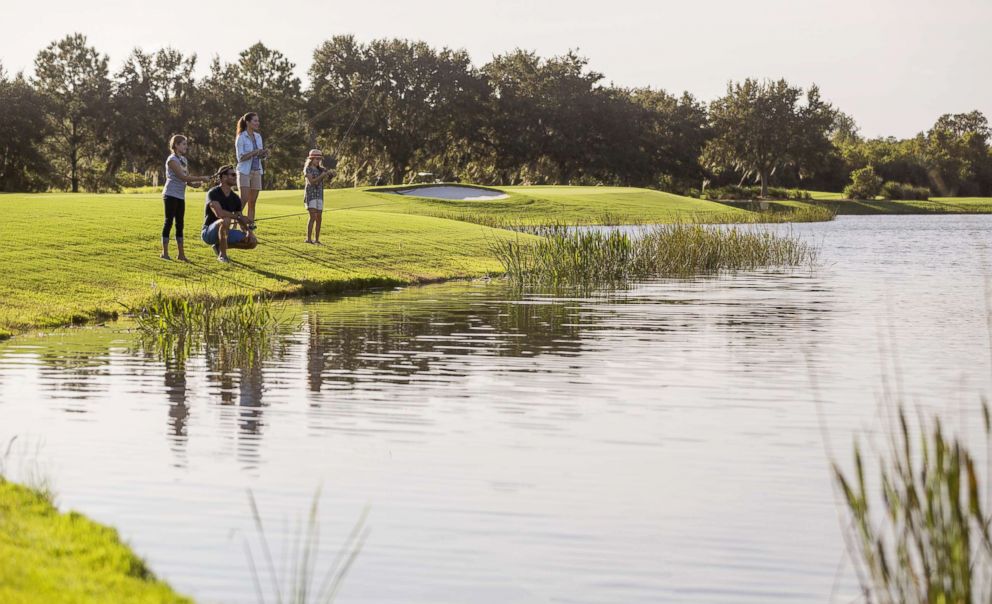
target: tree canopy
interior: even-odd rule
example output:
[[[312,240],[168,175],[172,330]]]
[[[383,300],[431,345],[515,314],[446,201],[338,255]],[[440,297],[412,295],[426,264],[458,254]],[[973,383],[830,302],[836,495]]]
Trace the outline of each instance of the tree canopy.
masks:
[[[198,56],[170,48],[148,51],[135,48],[114,75],[108,72],[108,59],[78,33],[50,43],[37,54],[33,77],[7,75],[0,65],[0,100],[9,118],[0,125],[0,190],[105,190],[160,182],[170,136],[181,133],[191,138],[190,160],[196,171],[211,171],[234,160],[235,122],[245,112],[259,113],[265,144],[272,152],[265,169],[266,187],[301,187],[301,166],[309,148],[320,147],[340,160],[333,186],[406,182],[418,172],[432,172],[437,178],[491,184],[602,184],[651,187],[691,194],[707,182],[717,186],[759,182],[764,196],[770,185],[842,190],[855,172],[867,168],[885,183],[926,189],[943,194],[992,195],[992,157],[989,150],[990,129],[986,117],[977,111],[939,116],[932,127],[909,139],[861,137],[855,119],[824,101],[817,86],[802,89],[783,80],[730,81],[725,95],[706,104],[687,92],[676,94],[656,88],[624,88],[610,83],[575,51],[545,58],[522,48],[497,55],[478,68],[464,51],[403,39],[358,40],[353,36],[334,36],[316,47],[302,83],[296,65],[280,52],[256,42],[230,62],[212,58],[203,77],[197,77]]]

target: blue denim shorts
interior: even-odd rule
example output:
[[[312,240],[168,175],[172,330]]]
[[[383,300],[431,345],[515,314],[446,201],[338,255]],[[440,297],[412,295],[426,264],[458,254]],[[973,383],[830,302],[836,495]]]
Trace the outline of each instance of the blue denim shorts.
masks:
[[[209,245],[216,245],[219,241],[219,233],[221,221],[217,220],[207,228],[202,229],[201,234],[201,238],[203,242]],[[229,229],[227,241],[229,245],[238,243],[245,239],[248,235],[243,231],[239,230]]]

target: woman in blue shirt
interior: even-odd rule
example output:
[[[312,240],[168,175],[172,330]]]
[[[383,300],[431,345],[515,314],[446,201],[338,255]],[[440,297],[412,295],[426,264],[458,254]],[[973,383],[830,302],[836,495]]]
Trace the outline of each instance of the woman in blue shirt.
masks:
[[[254,226],[255,206],[259,193],[262,188],[262,177],[263,171],[262,160],[269,156],[268,150],[263,148],[262,138],[258,130],[260,122],[257,113],[250,112],[238,119],[236,137],[236,150],[238,178],[238,189],[244,203],[246,214],[250,223]]]

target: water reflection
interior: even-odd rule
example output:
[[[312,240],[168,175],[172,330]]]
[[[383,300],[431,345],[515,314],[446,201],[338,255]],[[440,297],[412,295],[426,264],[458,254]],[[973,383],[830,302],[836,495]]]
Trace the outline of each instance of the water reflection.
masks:
[[[184,465],[183,461],[187,440],[187,421],[189,417],[189,412],[186,370],[186,360],[166,360],[163,374],[164,390],[169,404],[168,408],[169,426],[168,434],[171,447],[177,458],[177,464]]]
[[[432,288],[414,288],[330,301],[313,300],[284,310],[283,329],[263,338],[229,342],[208,338],[198,344],[186,338],[146,338],[117,331],[113,337],[88,337],[81,346],[66,346],[64,339],[31,342],[42,384],[71,411],[86,413],[85,401],[103,396],[109,383],[136,371],[135,365],[159,368],[167,411],[169,443],[179,459],[188,446],[192,399],[201,388],[203,403],[227,409],[222,420],[237,429],[239,454],[246,464],[256,464],[268,406],[265,394],[270,380],[293,382],[296,368],[300,368],[310,404],[319,407],[348,392],[387,402],[412,401],[432,394],[433,389],[460,382],[488,364],[500,373],[553,374],[545,394],[563,393],[562,413],[571,404],[568,381],[582,381],[582,364],[542,363],[543,358],[581,358],[630,337],[657,348],[675,350],[695,334],[716,330],[740,355],[734,359],[741,367],[761,366],[765,361],[758,353],[770,342],[812,338],[833,306],[833,293],[815,273],[757,273],[750,277],[647,281],[629,289],[573,298],[533,291],[517,294],[505,284],[461,283]],[[431,422],[422,405],[404,409],[404,421]],[[311,414],[311,428],[326,428],[326,417]],[[449,391],[451,396],[490,396],[489,392]],[[513,414],[534,412],[509,403],[501,409]],[[361,408],[348,407],[347,414],[363,415]],[[526,361],[502,363],[495,359]],[[124,346],[124,356],[114,352]],[[626,386],[636,389],[636,380]]]
[[[159,495],[191,514],[203,509],[204,522],[193,521],[187,541],[200,543],[243,492],[278,477],[272,496],[279,500],[297,487],[309,494],[329,464],[337,475],[354,473],[352,490],[370,489],[378,503],[405,506],[411,501],[439,509],[456,507],[439,520],[408,509],[418,519],[392,523],[383,554],[369,553],[369,563],[382,576],[396,576],[395,552],[414,552],[442,570],[451,562],[409,544],[431,543],[459,533],[475,552],[470,533],[490,544],[515,533],[530,535],[531,547],[548,548],[576,576],[623,576],[633,567],[642,601],[657,600],[660,584],[649,576],[660,560],[655,548],[602,561],[595,548],[621,552],[629,544],[622,535],[658,533],[657,523],[647,511],[669,508],[673,492],[685,497],[684,479],[663,473],[675,459],[691,459],[688,468],[714,455],[695,449],[712,428],[698,429],[686,417],[711,407],[718,423],[732,417],[741,404],[721,380],[775,379],[797,344],[829,331],[837,294],[817,273],[756,273],[737,277],[643,282],[627,290],[571,297],[533,291],[517,294],[499,283],[461,283],[391,291],[358,297],[305,301],[286,307],[286,328],[254,347],[231,347],[222,342],[148,341],[126,331],[88,339],[84,346],[66,347],[65,341],[35,342],[23,366],[43,374],[48,388],[54,379],[87,384],[72,392],[87,404],[108,405],[123,389],[131,402],[112,413],[125,419],[100,442],[127,441],[131,433],[142,434],[142,412],[159,404],[165,421],[170,466],[182,489],[161,478]],[[211,568],[209,580],[166,544],[175,528],[175,515],[136,491],[127,501],[157,510],[155,517],[121,525],[129,535],[156,534],[141,542],[159,569],[181,587],[197,586],[208,600],[237,601],[252,597],[239,563],[219,572],[217,561],[239,556],[224,549],[231,539],[219,536],[198,568]],[[152,475],[152,461],[101,461],[99,477]],[[370,464],[353,455],[364,446],[396,456],[398,466]],[[0,378],[29,345],[0,346]],[[612,536],[575,526],[635,523]],[[594,513],[580,522],[567,509],[587,499]],[[207,498],[191,484],[236,483]],[[373,594],[358,601],[391,600],[359,576],[353,580]],[[605,594],[598,601],[623,601],[621,594],[587,585],[580,591]],[[450,581],[424,570],[422,585],[446,586]],[[464,486],[478,483],[481,494],[467,495]],[[9,393],[0,386],[0,405],[10,405]],[[250,518],[239,516],[238,531],[250,525]],[[657,542],[674,546],[671,538],[658,535]],[[597,558],[595,573],[583,560]],[[610,492],[626,493],[618,505]],[[154,448],[144,441],[135,450]],[[755,425],[750,434],[769,430]]]
[[[334,390],[377,387],[384,380],[397,385],[441,381],[464,376],[468,366],[452,363],[452,359],[481,356],[510,357],[577,354],[581,351],[581,319],[578,302],[546,299],[506,300],[491,295],[505,293],[502,289],[484,294],[474,290],[463,291],[465,298],[436,299],[407,291],[385,296],[373,303],[373,308],[340,313],[327,311],[319,306],[308,310],[305,329],[308,389],[314,394],[328,388]]]

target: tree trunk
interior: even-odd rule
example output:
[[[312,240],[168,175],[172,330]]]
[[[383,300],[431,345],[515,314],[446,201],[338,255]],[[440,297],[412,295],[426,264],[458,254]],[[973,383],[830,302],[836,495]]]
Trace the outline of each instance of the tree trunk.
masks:
[[[759,170],[760,186],[760,197],[765,199],[768,195],[768,179],[769,175],[767,170]]]
[[[69,154],[71,177],[71,192],[77,193],[79,189],[78,166],[78,145],[76,135],[76,124],[72,122],[71,129],[71,135],[69,143]]]
[[[395,161],[394,159],[393,164],[392,184],[397,185],[405,184],[403,182],[405,174],[405,162],[401,161]]]
[[[74,146],[70,151],[71,186],[71,192],[76,193],[79,191],[78,164],[78,155],[77,150]]]

